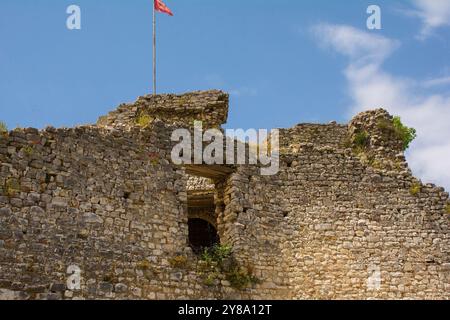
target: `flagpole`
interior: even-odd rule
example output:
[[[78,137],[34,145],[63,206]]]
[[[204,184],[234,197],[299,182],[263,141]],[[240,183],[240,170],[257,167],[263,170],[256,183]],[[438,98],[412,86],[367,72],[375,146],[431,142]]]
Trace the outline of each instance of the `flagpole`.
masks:
[[[156,19],[155,0],[153,0],[153,94],[156,95]]]

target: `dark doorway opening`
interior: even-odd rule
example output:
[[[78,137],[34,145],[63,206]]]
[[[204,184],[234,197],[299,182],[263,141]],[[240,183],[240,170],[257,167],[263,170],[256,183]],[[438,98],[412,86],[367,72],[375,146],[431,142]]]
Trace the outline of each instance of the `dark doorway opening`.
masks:
[[[217,244],[219,244],[220,240],[216,229],[213,225],[202,219],[194,218],[188,220],[189,232],[189,242],[192,249],[194,253],[198,254],[203,253],[204,249],[212,247]]]

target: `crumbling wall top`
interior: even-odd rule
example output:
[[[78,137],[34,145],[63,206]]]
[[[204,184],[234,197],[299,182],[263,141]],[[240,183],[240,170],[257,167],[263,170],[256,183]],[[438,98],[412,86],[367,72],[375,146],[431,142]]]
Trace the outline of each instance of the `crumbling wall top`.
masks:
[[[215,90],[199,91],[178,95],[172,94],[150,95],[139,97],[137,101],[131,104],[124,104],[119,106],[118,109],[99,119],[96,126],[107,128],[128,129],[139,126],[145,127],[150,123],[157,119],[161,120],[169,124],[176,125],[183,127],[192,127],[194,121],[202,121],[204,128],[218,128],[227,121],[228,115],[228,109],[229,95],[223,91]]]

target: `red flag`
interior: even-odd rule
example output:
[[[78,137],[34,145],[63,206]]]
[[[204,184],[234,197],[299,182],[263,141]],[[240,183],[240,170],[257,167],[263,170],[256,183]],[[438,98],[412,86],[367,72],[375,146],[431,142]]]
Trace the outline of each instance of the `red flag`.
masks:
[[[168,15],[173,16],[173,14],[171,10],[164,4],[162,0],[154,0],[154,6],[156,11],[168,14]]]

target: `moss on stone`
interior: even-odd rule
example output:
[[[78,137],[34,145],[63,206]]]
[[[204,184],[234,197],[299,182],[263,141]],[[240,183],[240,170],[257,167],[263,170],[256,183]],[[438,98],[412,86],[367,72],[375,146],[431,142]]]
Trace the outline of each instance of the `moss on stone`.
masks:
[[[20,192],[20,184],[17,179],[12,178],[8,178],[5,183],[4,187],[3,188],[4,194],[8,197],[12,198],[13,197],[19,192]]]
[[[416,196],[421,192],[421,184],[418,182],[414,182],[410,188],[410,193],[411,195]]]
[[[34,148],[31,146],[27,146],[23,148],[22,151],[27,157],[31,157],[32,156],[34,152]]]
[[[4,122],[0,121],[0,136],[6,136],[8,134],[8,130],[7,126]]]
[[[149,261],[147,260],[141,260],[143,261],[139,261],[136,265],[136,268],[140,270],[149,270],[151,269],[151,265]]]
[[[249,285],[259,284],[261,281],[255,276],[250,273],[249,272],[246,268],[236,268],[227,273],[226,278],[230,283],[233,288],[240,290],[246,289]]]
[[[143,128],[148,127],[152,121],[152,119],[149,115],[145,114],[142,114],[138,116],[136,120],[136,124]]]
[[[188,264],[188,260],[186,256],[183,256],[179,255],[169,259],[168,261],[171,266],[171,267],[181,269],[186,268]]]

